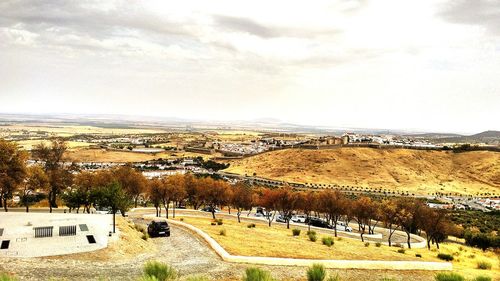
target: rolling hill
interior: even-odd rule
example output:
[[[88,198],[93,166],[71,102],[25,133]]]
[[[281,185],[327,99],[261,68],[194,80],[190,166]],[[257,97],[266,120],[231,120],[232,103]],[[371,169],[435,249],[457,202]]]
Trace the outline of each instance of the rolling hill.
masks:
[[[243,159],[230,161],[230,167],[224,171],[242,174],[256,174],[261,177],[303,183],[317,183],[369,187],[376,188],[380,187],[395,190],[402,190],[418,194],[431,194],[435,192],[468,194],[485,193],[500,194],[500,152],[476,151],[461,153],[454,153],[450,151],[431,151],[399,149],[346,148],[318,150],[289,149],[270,152]]]

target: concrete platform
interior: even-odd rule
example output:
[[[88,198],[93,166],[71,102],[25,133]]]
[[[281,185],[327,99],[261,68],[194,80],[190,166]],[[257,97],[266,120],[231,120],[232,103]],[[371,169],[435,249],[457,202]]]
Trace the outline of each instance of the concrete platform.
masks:
[[[0,257],[34,257],[53,256],[93,251],[108,247],[109,231],[112,230],[112,215],[86,214],[24,213],[12,213],[0,213],[0,229],[4,229],[2,234],[0,230],[0,241],[3,245],[9,244],[7,249],[0,249]],[[52,233],[52,237],[35,237],[34,227],[53,227]],[[76,234],[68,236],[60,236],[59,229],[62,226],[76,226]],[[96,243],[90,243],[87,236],[92,236]]]

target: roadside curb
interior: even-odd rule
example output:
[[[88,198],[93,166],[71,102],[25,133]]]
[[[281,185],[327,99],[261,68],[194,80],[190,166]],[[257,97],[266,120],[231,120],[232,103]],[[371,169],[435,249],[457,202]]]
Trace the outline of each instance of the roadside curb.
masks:
[[[345,269],[360,269],[405,270],[422,270],[439,271],[444,270],[448,271],[453,270],[452,263],[446,262],[431,262],[409,261],[389,261],[367,260],[329,260],[307,259],[280,258],[268,257],[236,256],[229,254],[222,246],[206,233],[199,229],[191,225],[182,222],[168,219],[168,223],[184,228],[193,232],[205,240],[207,243],[224,261],[238,263],[243,263],[269,265],[294,266],[302,266],[306,267],[316,263],[322,263],[326,268]]]

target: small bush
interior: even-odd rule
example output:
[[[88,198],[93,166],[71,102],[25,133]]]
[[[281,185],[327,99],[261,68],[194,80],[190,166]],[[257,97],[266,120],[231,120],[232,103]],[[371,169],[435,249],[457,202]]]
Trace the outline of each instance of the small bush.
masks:
[[[380,242],[376,242],[375,245],[377,247],[381,247],[382,243]]]
[[[475,277],[472,281],[491,281],[492,279],[491,277],[487,276],[479,276]]]
[[[478,269],[489,270],[492,268],[492,264],[490,262],[486,261],[478,261],[477,263],[477,267]]]
[[[369,247],[370,243],[369,242],[365,242],[364,245],[365,247]]]
[[[323,237],[322,240],[323,245],[325,245],[329,247],[332,247],[330,246],[334,245],[334,241],[333,237]]]
[[[317,237],[315,233],[309,233],[308,236],[309,240],[313,242],[316,242],[317,241]]]
[[[306,234],[309,235],[311,234],[316,235],[316,231],[312,230],[309,230],[309,232],[308,230]]]
[[[217,225],[223,225],[223,220],[221,219],[217,219],[216,221]]]
[[[184,221],[184,218],[180,218],[180,221]]]
[[[435,280],[438,281],[463,281],[465,280],[464,277],[459,274],[455,273],[439,273],[435,275]]]
[[[396,251],[399,253],[404,254],[406,250],[403,248],[401,248]]]
[[[213,226],[217,225],[217,223],[215,222],[211,222],[212,227]]]
[[[453,256],[449,254],[439,253],[437,256],[439,259],[447,261],[451,261],[455,258]]]
[[[146,241],[150,238],[148,233],[143,233],[141,237],[142,239]]]
[[[245,271],[245,275],[244,275],[242,280],[245,281],[274,281],[274,280],[269,272],[258,268],[247,268]]]
[[[257,226],[253,223],[251,223],[246,226],[249,228],[254,228]]]
[[[341,281],[341,279],[339,275],[337,273],[335,276],[331,276],[326,279],[328,281]]]
[[[219,234],[222,236],[226,236],[226,231],[227,230],[223,229],[219,231]]]
[[[292,232],[293,236],[299,236],[301,232],[301,230],[299,229],[293,229]]]
[[[415,256],[419,258],[422,258],[422,255],[418,253],[415,255]]]
[[[17,281],[18,279],[14,276],[9,275],[5,273],[0,273],[0,281]]]
[[[326,277],[326,271],[323,265],[321,264],[313,264],[312,266],[308,268],[307,273],[307,280],[310,281],[323,281]]]
[[[150,261],[145,264],[144,269],[144,277],[155,277],[158,281],[162,281],[175,280],[177,277],[177,272],[171,266],[155,261]]]
[[[158,279],[156,277],[152,276],[140,276],[142,277],[138,280],[141,281],[158,281]]]
[[[338,237],[337,239],[338,241],[342,241],[344,239],[342,237]]]
[[[393,278],[389,278],[385,277],[379,280],[382,281],[395,281],[397,280]]]

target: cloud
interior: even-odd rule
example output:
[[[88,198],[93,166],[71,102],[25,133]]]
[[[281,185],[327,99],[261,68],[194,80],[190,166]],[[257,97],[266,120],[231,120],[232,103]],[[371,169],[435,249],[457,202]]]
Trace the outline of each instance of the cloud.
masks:
[[[494,35],[496,36],[500,36],[500,1],[496,0],[476,0],[472,1],[468,0],[452,0],[443,5],[439,14],[441,16],[446,20],[453,23],[482,26]]]

